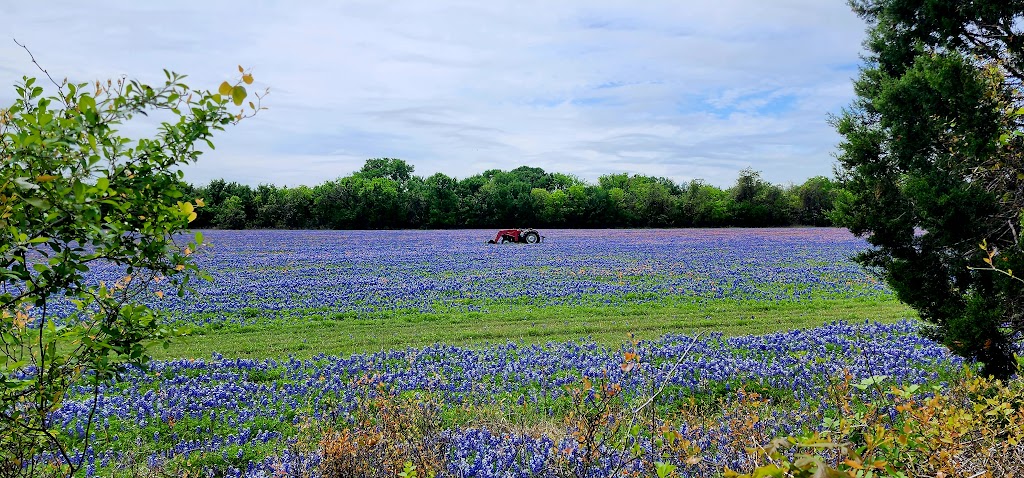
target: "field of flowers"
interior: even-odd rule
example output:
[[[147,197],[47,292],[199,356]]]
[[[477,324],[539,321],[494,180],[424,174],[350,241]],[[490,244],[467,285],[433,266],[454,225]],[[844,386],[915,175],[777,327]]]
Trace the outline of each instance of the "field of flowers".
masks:
[[[794,228],[790,229],[576,230],[545,230],[546,242],[540,245],[487,245],[494,231],[468,230],[444,231],[206,231],[205,237],[210,246],[199,254],[198,264],[213,276],[213,282],[198,284],[196,293],[181,299],[170,294],[159,300],[153,297],[153,306],[170,311],[176,319],[200,326],[225,322],[255,324],[272,317],[298,320],[312,312],[361,316],[399,310],[438,313],[497,310],[508,307],[605,306],[628,304],[677,304],[729,299],[770,302],[820,299],[889,297],[892,293],[850,261],[850,256],[865,247],[865,243],[842,229]],[[91,272],[94,280],[116,281],[123,273],[113,267],[98,266]]]
[[[345,356],[316,355],[304,360],[286,356],[257,360],[222,355],[156,361],[149,373],[137,371],[98,389],[80,388],[52,417],[78,439],[89,435],[91,446],[74,450],[86,476],[151,473],[221,476],[396,476],[405,458],[413,457],[422,470],[453,477],[606,476],[614,471],[641,471],[659,459],[677,467],[672,476],[713,476],[725,469],[750,470],[757,458],[747,448],[780,435],[817,430],[843,410],[834,389],[854,383],[869,380],[935,391],[963,371],[963,364],[944,348],[919,336],[913,321],[884,324],[861,321],[759,336],[671,335],[608,346],[587,338],[542,344],[512,341],[471,348],[443,344]],[[866,244],[837,229],[717,230],[548,230],[541,245],[485,245],[489,231],[209,231],[197,262],[214,277],[186,298],[152,296],[152,306],[168,311],[174,320],[205,328],[215,339],[223,323],[268,328],[312,314],[374,318],[404,311],[435,314],[580,307],[650,306],[738,301],[771,306],[785,303],[858,299],[891,301],[891,292],[848,260]],[[588,442],[582,434],[597,419],[605,427],[620,427],[622,417],[609,411],[629,409],[646,400],[659,418],[660,433],[635,434],[631,449]],[[116,281],[121,271],[98,264],[90,280]],[[671,457],[658,436],[674,436]],[[91,423],[88,410],[98,405]]]
[[[593,397],[592,383],[615,384],[627,401],[656,385],[664,388],[655,405],[668,413],[686,413],[696,407],[715,409],[678,424],[674,430],[700,461],[678,459],[679,476],[705,476],[714,469],[749,469],[753,461],[746,447],[771,437],[814,428],[838,412],[830,390],[838,383],[875,378],[891,385],[941,386],[963,366],[944,348],[918,336],[914,324],[836,323],[815,329],[745,337],[667,335],[658,340],[608,348],[585,340],[541,345],[507,344],[471,350],[443,345],[345,357],[319,356],[309,360],[246,360],[216,356],[202,360],[174,360],[155,363],[151,374],[132,373],[122,382],[99,390],[93,448],[78,451],[89,476],[138,466],[180,474],[184,470],[205,470],[216,476],[317,476],[325,459],[323,435],[362,423],[358,408],[388,397],[410,397],[418,414],[436,406],[439,433],[419,438],[438,441],[441,476],[506,477],[549,476],[559,466],[570,469],[585,461],[573,424],[565,420],[581,390]],[[67,428],[83,436],[91,389],[82,388],[78,399],[65,404],[53,417]],[[613,454],[581,476],[603,476],[628,461]],[[729,403],[752,403],[751,407],[730,408]],[[380,409],[371,405],[371,415],[379,417]]]

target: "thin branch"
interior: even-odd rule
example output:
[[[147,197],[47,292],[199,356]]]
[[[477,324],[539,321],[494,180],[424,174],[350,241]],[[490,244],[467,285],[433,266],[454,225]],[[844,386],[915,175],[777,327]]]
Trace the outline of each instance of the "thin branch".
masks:
[[[83,449],[88,449],[90,438],[90,431],[98,405],[99,385],[99,377],[95,376],[93,378],[93,391],[92,402],[85,428],[85,435],[83,439]]]
[[[33,54],[26,45],[19,43],[16,39],[12,39],[14,42],[16,44],[27,52],[33,64],[35,64],[38,69],[45,74],[50,81],[59,89],[60,89],[64,86],[56,82],[46,69],[41,66],[35,58]]]
[[[634,416],[652,403],[653,403],[656,398],[662,394],[668,385],[676,370],[681,364],[695,345],[697,344],[704,332],[700,332],[695,336],[693,340],[682,353],[676,362],[667,374],[664,381],[659,389],[641,405],[635,409],[633,411]]]
[[[968,266],[967,269],[974,271],[990,271],[1000,273],[1010,278],[1020,282],[1024,284],[1024,278],[1015,275],[1011,272],[994,267],[978,267]]]

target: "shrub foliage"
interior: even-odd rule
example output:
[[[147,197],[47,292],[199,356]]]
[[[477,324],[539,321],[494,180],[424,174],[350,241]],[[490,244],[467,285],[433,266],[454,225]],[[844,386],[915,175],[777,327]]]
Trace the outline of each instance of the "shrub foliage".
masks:
[[[0,323],[0,474],[11,475],[51,472],[73,474],[83,461],[68,451],[86,449],[91,435],[92,413],[82,435],[71,434],[50,422],[49,414],[58,408],[72,384],[85,384],[95,393],[127,366],[143,366],[148,358],[147,345],[181,333],[161,323],[158,313],[138,303],[141,296],[164,293],[152,287],[183,293],[198,272],[190,257],[203,241],[200,234],[191,241],[175,239],[195,217],[201,202],[184,202],[181,166],[195,161],[201,153],[196,146],[209,143],[214,132],[255,112],[260,107],[250,102],[251,112],[232,112],[231,102],[240,107],[253,76],[243,70],[235,85],[225,82],[218,93],[191,89],[182,82],[184,77],[167,71],[165,83],[154,86],[127,80],[86,83],[50,80],[50,93],[33,77],[16,86],[17,98],[12,106],[0,110]],[[117,128],[134,118],[158,112],[166,118],[154,136],[133,141],[118,134]],[[114,283],[87,281],[86,274],[98,264],[118,267],[123,277]],[[69,301],[75,305],[72,315],[55,316],[51,306],[55,301]]]

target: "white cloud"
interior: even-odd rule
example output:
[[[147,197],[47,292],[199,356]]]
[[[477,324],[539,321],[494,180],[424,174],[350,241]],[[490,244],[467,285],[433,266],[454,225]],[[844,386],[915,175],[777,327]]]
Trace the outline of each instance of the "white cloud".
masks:
[[[509,169],[525,164],[595,180],[602,174],[621,172],[661,175],[680,180],[703,178],[716,185],[729,185],[742,167],[753,166],[774,182],[800,182],[813,175],[830,173],[837,136],[824,120],[850,101],[864,26],[841,0],[722,0],[708,2],[374,1],[252,2],[239,11],[237,2],[183,0],[174,2],[53,2],[5,6],[9,35],[28,45],[50,72],[80,81],[124,75],[157,82],[164,67],[190,75],[193,86],[211,87],[232,76],[236,63],[254,68],[258,87],[270,87],[269,110],[221,135],[217,149],[186,170],[188,179],[199,184],[216,177],[248,183],[312,184],[356,170],[367,157],[393,156],[408,160],[423,175],[439,171],[461,178],[489,168]],[[9,103],[19,76],[37,74],[27,57],[12,41],[0,43],[5,65],[0,71],[0,101]]]

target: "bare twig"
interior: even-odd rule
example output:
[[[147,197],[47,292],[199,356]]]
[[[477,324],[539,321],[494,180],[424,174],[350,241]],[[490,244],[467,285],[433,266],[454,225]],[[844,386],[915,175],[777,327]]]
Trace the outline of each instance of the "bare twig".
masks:
[[[676,370],[686,358],[689,353],[695,345],[696,345],[704,332],[700,332],[694,337],[692,342],[684,350],[666,376],[664,381],[659,389],[653,394],[642,404],[632,411],[634,416],[652,403],[659,396],[664,392]]]
[[[62,88],[62,84],[55,81],[53,77],[49,74],[47,70],[42,67],[35,58],[33,54],[26,45],[19,42],[15,39],[13,39],[14,43],[25,50],[28,54],[33,64],[35,64],[38,69],[47,76],[47,77],[58,89]]]

